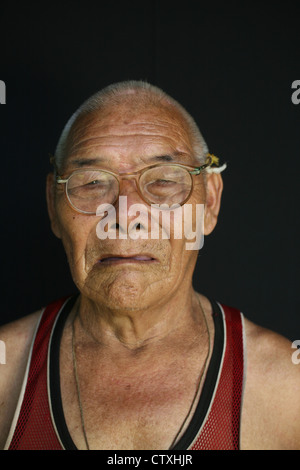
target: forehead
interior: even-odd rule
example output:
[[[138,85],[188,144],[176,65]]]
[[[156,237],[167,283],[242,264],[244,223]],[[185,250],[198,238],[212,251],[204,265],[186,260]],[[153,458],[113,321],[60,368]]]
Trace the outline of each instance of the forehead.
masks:
[[[193,153],[190,131],[179,110],[167,103],[148,103],[136,98],[134,100],[129,97],[122,102],[107,105],[101,109],[79,117],[75,122],[69,135],[67,146],[67,160],[71,162],[77,158],[87,158],[94,157],[109,158],[113,156],[125,161],[150,156],[167,154],[174,155],[182,155],[183,159],[192,157]]]

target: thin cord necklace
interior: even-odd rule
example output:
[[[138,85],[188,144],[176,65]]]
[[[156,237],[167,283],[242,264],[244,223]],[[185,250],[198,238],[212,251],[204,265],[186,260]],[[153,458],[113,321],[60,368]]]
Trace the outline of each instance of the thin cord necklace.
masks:
[[[173,448],[182,432],[190,416],[196,401],[200,392],[201,386],[205,371],[206,371],[208,361],[210,356],[211,344],[210,332],[205,314],[199,297],[198,300],[203,317],[205,322],[206,330],[208,338],[208,349],[203,367],[200,374],[198,381],[198,383],[191,405],[187,414],[174,439],[173,440],[171,445],[168,450],[170,450]]]
[[[87,450],[90,450],[88,441],[86,433],[84,421],[83,410],[81,401],[81,397],[79,383],[77,368],[77,364],[76,357],[74,342],[75,338],[75,330],[74,323],[78,313],[78,309],[77,307],[76,313],[73,319],[72,324],[72,350],[73,366],[75,378],[77,394],[80,412],[81,424],[82,429]]]
[[[199,393],[204,375],[205,370],[206,371],[208,360],[210,356],[211,342],[210,337],[210,333],[205,313],[201,302],[199,297],[198,300],[205,323],[208,339],[208,349],[204,364],[199,377],[197,386],[195,394],[188,412],[173,441],[169,449],[172,449],[176,443],[179,437],[189,418]],[[86,447],[87,450],[90,450],[86,432],[84,418],[79,382],[77,367],[76,355],[74,341],[75,343],[75,328],[74,323],[78,313],[78,307],[72,322],[72,351],[73,367],[76,385],[77,396],[79,405],[81,424],[83,434]]]

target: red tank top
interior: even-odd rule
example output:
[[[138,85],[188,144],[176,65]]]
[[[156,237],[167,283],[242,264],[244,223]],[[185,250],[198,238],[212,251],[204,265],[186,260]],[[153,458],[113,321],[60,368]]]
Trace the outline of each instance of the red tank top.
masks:
[[[61,336],[66,319],[77,297],[72,297],[54,302],[45,308],[42,314],[34,336],[19,400],[5,448],[9,450],[76,450],[65,421],[61,399],[59,377],[59,348]],[[244,339],[243,316],[238,310],[212,301],[215,335],[212,355],[199,401],[193,416],[187,429],[172,450],[239,450],[240,420],[244,373]]]

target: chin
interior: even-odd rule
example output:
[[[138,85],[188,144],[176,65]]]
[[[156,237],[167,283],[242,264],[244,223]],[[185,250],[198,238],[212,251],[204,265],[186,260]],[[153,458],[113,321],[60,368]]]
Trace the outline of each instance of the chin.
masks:
[[[118,273],[118,275],[105,276],[101,277],[96,276],[87,280],[82,288],[78,287],[82,295],[92,300],[98,304],[105,306],[109,309],[114,310],[126,310],[130,311],[135,310],[139,310],[145,308],[148,303],[147,288],[151,283],[148,277],[131,272],[127,273]]]
[[[123,282],[120,286],[118,283],[111,285],[107,291],[106,302],[110,308],[120,310],[134,310],[142,308],[141,302],[142,296],[142,290],[138,288],[138,286],[129,282]]]

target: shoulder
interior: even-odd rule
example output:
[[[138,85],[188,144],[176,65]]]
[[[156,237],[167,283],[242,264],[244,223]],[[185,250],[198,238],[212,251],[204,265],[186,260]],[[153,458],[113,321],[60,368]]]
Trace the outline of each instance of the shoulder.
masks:
[[[5,363],[0,364],[0,448],[3,448],[17,404],[23,378],[25,371],[30,348],[36,327],[42,311],[41,310],[0,327],[0,339],[5,350]]]
[[[42,312],[42,309],[29,315],[4,325],[0,326],[0,339],[5,345],[5,353],[6,359],[5,366],[2,371],[4,373],[16,366],[16,359],[18,362],[31,342],[38,321]],[[0,380],[3,375],[2,373],[0,376]]]
[[[267,329],[259,327],[245,318],[246,354],[246,380],[244,394],[242,417],[242,441],[245,448],[284,450],[300,449],[300,421],[295,417],[300,416],[300,364],[296,364],[293,360],[293,354],[296,350],[292,348],[292,342],[280,335]]]

